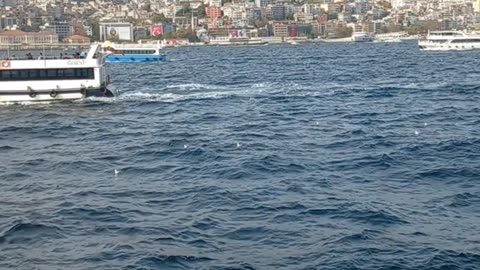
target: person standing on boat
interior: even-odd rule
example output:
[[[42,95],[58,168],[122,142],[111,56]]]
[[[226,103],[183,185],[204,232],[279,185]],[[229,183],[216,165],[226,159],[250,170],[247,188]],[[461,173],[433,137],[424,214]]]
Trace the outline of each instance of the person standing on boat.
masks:
[[[80,55],[81,60],[82,59],[85,59],[86,57],[86,52],[84,51],[82,51]]]
[[[38,58],[38,60],[42,60],[43,59],[43,55],[41,52]]]

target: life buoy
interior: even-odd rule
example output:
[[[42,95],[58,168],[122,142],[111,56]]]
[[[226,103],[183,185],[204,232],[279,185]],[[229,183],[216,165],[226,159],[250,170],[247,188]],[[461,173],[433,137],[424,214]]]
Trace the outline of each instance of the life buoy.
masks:
[[[2,60],[4,61],[1,61],[1,68],[9,68],[11,65],[10,61],[6,60]]]
[[[53,98],[54,98],[58,95],[57,91],[53,90],[52,90],[49,95]]]

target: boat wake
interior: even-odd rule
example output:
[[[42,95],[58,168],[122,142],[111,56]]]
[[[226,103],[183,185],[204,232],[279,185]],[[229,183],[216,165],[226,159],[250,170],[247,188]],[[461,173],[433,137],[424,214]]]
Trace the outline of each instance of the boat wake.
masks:
[[[192,83],[186,84],[178,84],[168,85],[163,88],[146,87],[141,89],[121,91],[118,100],[123,101],[149,101],[174,102],[188,100],[219,99],[234,97],[243,98],[259,98],[263,97],[288,96],[292,97],[297,96],[321,96],[334,94],[335,92],[324,87],[311,86],[307,86],[294,83],[270,83],[265,83],[244,84],[232,85],[219,85]],[[92,100],[99,100],[97,97]]]
[[[310,97],[314,98],[319,97],[331,97],[339,95],[343,96],[346,95],[364,96],[367,98],[399,95],[403,92],[408,91],[419,93],[425,91],[433,92],[438,91],[444,92],[445,90],[454,91],[461,89],[467,93],[471,90],[479,90],[479,84],[474,84],[470,83],[466,85],[438,83],[433,82],[429,83],[413,83],[397,84],[393,85],[388,82],[372,82],[370,85],[350,83],[326,83],[304,84],[289,82],[285,83],[271,82],[265,82],[261,83],[240,84],[232,85],[221,85],[196,83],[176,84],[167,85],[161,88],[154,85],[147,85],[138,89],[131,90],[127,89],[123,90],[119,89],[119,95],[114,99],[98,97],[93,97],[86,99],[90,101],[115,102],[134,102],[138,101],[157,102],[176,102],[190,100],[221,99],[228,98],[245,98]]]

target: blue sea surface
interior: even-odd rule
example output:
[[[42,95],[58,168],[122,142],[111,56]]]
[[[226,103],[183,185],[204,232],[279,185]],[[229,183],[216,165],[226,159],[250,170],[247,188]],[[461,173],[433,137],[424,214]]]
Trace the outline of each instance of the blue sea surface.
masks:
[[[164,63],[112,64],[108,66],[113,82],[123,93],[115,99],[93,98],[82,101],[45,104],[0,105],[0,269],[333,269],[456,269],[480,270],[480,52],[420,52],[413,41],[404,43],[271,45],[258,47],[202,47],[178,48],[168,51],[169,61]]]

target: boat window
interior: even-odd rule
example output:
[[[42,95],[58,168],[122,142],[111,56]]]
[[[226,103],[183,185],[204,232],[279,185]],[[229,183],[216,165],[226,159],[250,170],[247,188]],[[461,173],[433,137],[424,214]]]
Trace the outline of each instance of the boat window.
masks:
[[[5,71],[1,73],[0,74],[1,78],[0,76],[0,80],[2,80],[10,78],[10,74],[11,72],[7,70],[8,71]]]
[[[451,43],[480,43],[480,39],[459,39],[457,40],[452,40]]]
[[[90,79],[94,79],[94,68],[69,68],[67,69],[51,69],[11,70],[0,70],[0,81],[18,81],[29,80],[33,81],[40,80],[75,80]]]
[[[19,73],[19,77],[23,80],[24,80],[29,78],[29,70],[20,70]]]
[[[126,54],[130,55],[147,54],[155,54],[155,50],[125,50],[121,51],[117,51],[117,54]]]
[[[67,69],[63,70],[64,72],[63,76],[67,78],[73,78],[77,77],[75,75],[75,70],[73,69]]]
[[[47,71],[47,78],[51,79],[55,78],[57,74],[55,69],[50,69],[48,70]]]
[[[47,75],[47,70],[38,70],[39,72],[38,76],[41,77],[46,77]]]

